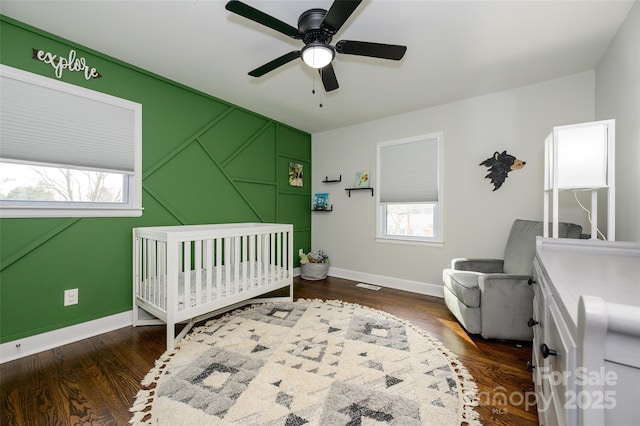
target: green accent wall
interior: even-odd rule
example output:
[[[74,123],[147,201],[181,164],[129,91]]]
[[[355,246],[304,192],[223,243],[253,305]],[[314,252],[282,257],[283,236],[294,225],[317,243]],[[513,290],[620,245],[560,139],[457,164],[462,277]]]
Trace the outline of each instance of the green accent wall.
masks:
[[[101,78],[86,81],[81,73],[64,71],[62,81],[143,104],[143,215],[139,218],[68,218],[0,219],[0,342],[10,341],[130,310],[132,306],[132,228],[146,226],[246,222],[273,222],[294,224],[294,248],[310,251],[311,227],[310,197],[311,155],[311,136],[306,133],[56,36],[0,15],[0,63],[55,79],[51,65],[32,59],[32,47],[65,56],[73,49],[102,74]],[[289,162],[301,163],[304,168],[304,187],[293,187],[288,184]],[[79,305],[63,307],[64,289],[79,288]]]

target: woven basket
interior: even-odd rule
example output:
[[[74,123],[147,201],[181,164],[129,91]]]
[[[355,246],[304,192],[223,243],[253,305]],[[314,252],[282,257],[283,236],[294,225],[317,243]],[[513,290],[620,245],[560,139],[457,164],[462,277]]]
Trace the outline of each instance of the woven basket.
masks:
[[[308,263],[300,265],[301,274],[301,278],[307,280],[321,280],[327,277],[329,267],[329,263]]]

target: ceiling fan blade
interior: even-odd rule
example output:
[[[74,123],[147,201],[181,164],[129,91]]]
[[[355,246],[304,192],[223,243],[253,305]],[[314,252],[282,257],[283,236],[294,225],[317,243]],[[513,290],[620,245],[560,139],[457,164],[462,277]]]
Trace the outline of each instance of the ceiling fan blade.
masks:
[[[291,61],[300,57],[300,51],[292,51],[265,64],[247,73],[251,76],[256,77],[260,77],[269,72]]]
[[[336,43],[335,49],[337,53],[365,56],[394,60],[398,60],[402,59],[407,49],[406,46],[356,41],[346,40],[342,40]]]
[[[360,4],[363,0],[335,0],[326,14],[323,20],[322,25],[324,28],[333,34],[337,33],[346,21]]]
[[[323,68],[318,70],[320,74],[326,92],[335,90],[339,88],[339,85],[333,68],[331,63]]]
[[[230,11],[253,21],[266,26],[295,39],[300,39],[302,36],[298,29],[263,12],[237,0],[231,0],[226,4],[225,8]]]

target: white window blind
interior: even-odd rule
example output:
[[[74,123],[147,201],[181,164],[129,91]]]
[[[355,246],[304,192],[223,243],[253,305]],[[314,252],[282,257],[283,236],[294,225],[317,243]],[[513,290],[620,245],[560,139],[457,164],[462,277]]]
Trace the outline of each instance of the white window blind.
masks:
[[[406,142],[397,142],[379,147],[380,203],[434,202],[438,202],[438,139],[433,137],[428,139]]]
[[[7,161],[36,164],[58,165],[66,167],[134,174],[136,170],[136,144],[141,136],[141,105],[122,99],[9,67],[1,66],[0,130],[0,158]]]

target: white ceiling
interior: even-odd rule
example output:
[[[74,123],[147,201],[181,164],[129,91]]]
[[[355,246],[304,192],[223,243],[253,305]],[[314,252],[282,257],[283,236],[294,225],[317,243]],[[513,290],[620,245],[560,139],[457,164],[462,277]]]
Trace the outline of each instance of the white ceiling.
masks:
[[[318,73],[296,60],[260,78],[247,76],[249,71],[287,52],[301,48],[303,43],[227,11],[220,0],[142,1],[119,0],[103,1],[1,1],[0,13],[245,108],[311,133],[319,132],[492,92],[534,83],[596,68],[634,1],[489,1],[365,0],[333,39],[333,43],[345,39],[407,45],[407,53],[401,62],[337,54],[333,64],[341,88],[325,94]],[[332,0],[243,0],[248,4],[296,27],[299,14],[313,7],[330,8]]]

